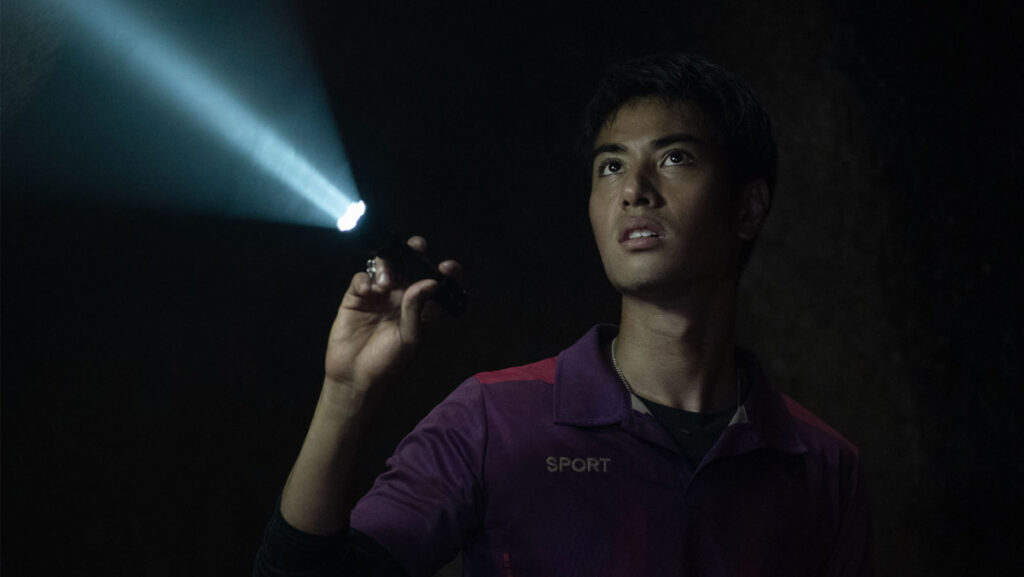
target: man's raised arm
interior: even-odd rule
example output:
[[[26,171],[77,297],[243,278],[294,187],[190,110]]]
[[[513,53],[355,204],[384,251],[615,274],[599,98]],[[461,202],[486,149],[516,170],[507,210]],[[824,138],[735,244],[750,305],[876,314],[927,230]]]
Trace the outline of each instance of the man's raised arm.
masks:
[[[289,527],[302,533],[325,537],[344,535],[348,529],[348,516],[355,499],[351,490],[351,476],[361,438],[386,387],[398,377],[409,364],[420,341],[422,320],[426,313],[428,300],[438,283],[434,280],[423,280],[406,287],[398,284],[387,262],[377,259],[375,278],[364,272],[354,275],[340,306],[330,333],[325,362],[325,379],[307,435],[281,495],[280,512]],[[276,552],[288,548],[269,530],[256,561],[256,575],[301,574],[297,572],[276,570],[282,566]],[[454,261],[443,261],[438,268],[443,275],[458,276],[461,267]],[[425,239],[413,237],[408,242],[416,250],[425,251]]]

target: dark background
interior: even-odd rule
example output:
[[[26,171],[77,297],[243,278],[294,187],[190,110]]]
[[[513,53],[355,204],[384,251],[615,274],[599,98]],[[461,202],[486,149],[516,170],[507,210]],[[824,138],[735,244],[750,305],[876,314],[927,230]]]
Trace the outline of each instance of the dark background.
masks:
[[[617,298],[604,279],[586,220],[587,179],[571,151],[580,111],[606,61],[657,51],[693,49],[748,79],[775,120],[781,158],[775,206],[742,284],[741,342],[758,352],[774,382],[844,433],[863,451],[874,510],[877,567],[880,575],[1010,574],[1021,568],[1022,437],[1018,310],[1024,69],[1019,4],[776,1],[715,3],[652,1],[447,8],[426,3],[344,3],[321,1],[296,3],[365,201],[397,229],[429,237],[435,256],[461,259],[474,300],[465,317],[431,327],[430,340],[371,432],[358,476],[366,488],[402,435],[455,385],[474,372],[548,357],[572,342],[594,322],[617,319]],[[74,94],[74,60],[57,37],[17,51],[27,33],[5,3],[2,156],[2,570],[4,574],[220,575],[248,573],[267,517],[300,444],[319,389],[325,336],[350,274],[362,264],[364,235],[102,201],[100,168],[81,169],[81,180],[58,169],[80,153],[53,114],[61,95]],[[252,17],[253,4],[193,1],[194,10]],[[137,177],[106,186],[145,195],[146,179]]]

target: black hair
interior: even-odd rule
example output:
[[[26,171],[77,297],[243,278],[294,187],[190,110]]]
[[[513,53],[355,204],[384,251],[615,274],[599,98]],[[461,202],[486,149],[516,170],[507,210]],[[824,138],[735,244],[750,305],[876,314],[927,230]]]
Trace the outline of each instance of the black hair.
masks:
[[[586,109],[580,143],[581,151],[589,163],[593,146],[599,132],[624,104],[642,97],[660,97],[669,103],[682,102],[695,104],[720,132],[724,141],[731,180],[738,185],[761,179],[767,184],[770,202],[774,192],[777,174],[777,150],[769,117],[747,85],[738,77],[718,66],[696,56],[684,54],[659,54],[613,64],[607,69]],[[752,249],[752,241],[744,244],[740,261],[741,271]]]

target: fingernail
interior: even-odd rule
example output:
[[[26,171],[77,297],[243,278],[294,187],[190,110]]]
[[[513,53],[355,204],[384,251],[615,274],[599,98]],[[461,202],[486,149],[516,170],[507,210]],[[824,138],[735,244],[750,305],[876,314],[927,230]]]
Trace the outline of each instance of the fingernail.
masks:
[[[389,280],[389,275],[385,272],[380,272],[376,277],[377,283],[383,286],[388,284]]]

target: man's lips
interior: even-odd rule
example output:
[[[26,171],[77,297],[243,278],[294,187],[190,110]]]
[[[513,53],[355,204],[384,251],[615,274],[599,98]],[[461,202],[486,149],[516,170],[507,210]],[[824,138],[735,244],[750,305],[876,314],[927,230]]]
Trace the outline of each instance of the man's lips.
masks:
[[[634,217],[627,220],[624,224],[620,226],[618,239],[619,243],[639,244],[648,245],[665,236],[665,229],[657,222],[648,218],[638,217]]]

